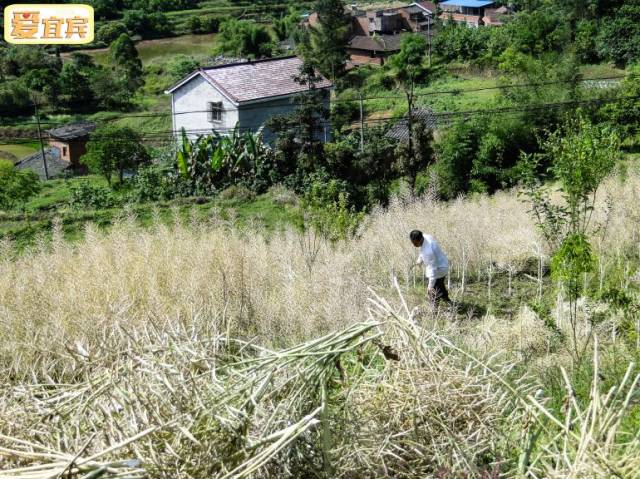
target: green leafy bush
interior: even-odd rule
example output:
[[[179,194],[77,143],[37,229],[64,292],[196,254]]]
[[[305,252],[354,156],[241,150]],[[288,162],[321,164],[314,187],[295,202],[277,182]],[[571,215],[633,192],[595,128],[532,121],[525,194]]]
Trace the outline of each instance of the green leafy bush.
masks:
[[[176,55],[172,57],[172,58],[167,68],[168,73],[169,73],[174,81],[176,81],[182,78],[191,73],[198,68],[199,62],[192,57],[185,55]]]
[[[308,179],[305,193],[302,199],[302,207],[307,218],[307,226],[312,228],[331,241],[342,240],[353,236],[364,217],[364,212],[357,212],[354,207],[349,205],[347,188],[345,183],[335,179],[327,179],[326,174],[318,173],[311,175]]]
[[[188,192],[180,176],[176,175],[171,167],[155,165],[149,165],[139,169],[137,173],[130,181],[129,199],[136,202],[141,202],[167,200],[183,196],[188,196]]]
[[[243,186],[239,185],[232,185],[223,190],[219,195],[219,198],[223,200],[230,200],[242,202],[247,202],[255,199],[255,193]]]
[[[219,35],[217,39],[218,45],[218,51],[223,54],[232,55],[238,57],[245,57],[256,58],[271,57],[276,48],[275,43],[268,29],[264,26],[252,22],[230,18],[224,21],[220,26]]]
[[[599,55],[608,60],[615,62],[617,65],[622,67],[640,60],[640,2],[637,0],[626,2],[611,16],[601,22],[602,26],[597,39],[597,47]]]
[[[71,207],[79,209],[84,208],[99,209],[110,208],[116,206],[116,200],[110,188],[103,186],[94,184],[87,182],[83,182],[70,186],[70,196],[69,203]]]
[[[187,28],[193,33],[198,34],[211,33],[215,33],[219,32],[220,22],[219,18],[210,16],[200,17],[202,16],[193,15],[187,22]]]
[[[31,170],[17,170],[11,161],[0,159],[0,209],[6,210],[25,206],[26,201],[38,192],[41,188],[41,184],[36,173]]]

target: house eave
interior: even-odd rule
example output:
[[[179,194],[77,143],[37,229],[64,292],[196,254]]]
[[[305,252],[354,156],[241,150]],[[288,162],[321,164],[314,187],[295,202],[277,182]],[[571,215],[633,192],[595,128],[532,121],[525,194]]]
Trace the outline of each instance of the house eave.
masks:
[[[201,70],[197,70],[169,89],[164,92],[166,94],[172,94],[177,90],[191,81],[197,76],[201,77],[210,85],[214,88],[236,107],[240,104],[236,99],[232,97],[219,85],[210,78]]]
[[[239,109],[246,105],[250,105],[272,101],[292,97],[304,93],[309,90],[300,90],[302,91],[273,96],[263,97],[254,99],[240,102],[238,105]],[[316,88],[316,90],[328,90],[330,91],[334,89],[333,85],[329,86]]]
[[[182,86],[190,81],[196,76],[201,74],[200,70],[196,70],[182,79],[180,80],[175,84],[163,92],[166,94],[171,94]]]
[[[436,13],[416,2],[414,3],[413,3],[409,6],[416,6],[426,12],[430,15],[432,16]]]

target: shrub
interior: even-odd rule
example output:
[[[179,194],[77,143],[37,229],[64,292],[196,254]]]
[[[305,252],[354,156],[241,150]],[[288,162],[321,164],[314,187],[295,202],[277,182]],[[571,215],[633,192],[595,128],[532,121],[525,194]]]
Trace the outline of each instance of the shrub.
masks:
[[[331,241],[343,240],[353,236],[364,217],[364,213],[356,211],[354,207],[349,205],[349,196],[346,183],[335,179],[328,179],[324,173],[314,173],[308,178],[304,196],[302,200],[302,205],[307,217],[307,226],[312,228]]]
[[[247,202],[255,199],[255,193],[243,186],[237,185],[232,185],[225,189],[219,194],[219,198],[223,200],[232,200],[242,202]]]
[[[217,17],[208,16],[204,17],[196,16],[191,16],[187,22],[187,28],[193,33],[197,34],[212,33],[216,33],[219,31],[220,21]]]
[[[602,23],[602,27],[598,36],[597,43],[598,53],[604,58],[616,63],[616,65],[622,67],[640,60],[640,2],[627,2],[619,8],[614,16],[606,18]]]
[[[153,165],[149,165],[139,169],[137,173],[131,180],[131,189],[128,197],[133,201],[140,202],[168,200],[182,196],[186,196],[181,177],[175,174],[172,168],[163,166]]]
[[[24,207],[26,201],[34,195],[40,190],[41,186],[39,179],[36,173],[31,170],[17,170],[11,161],[0,159],[0,209],[10,209],[18,207]]]
[[[171,23],[165,14],[161,12],[148,13],[142,10],[128,10],[124,16],[123,21],[129,31],[147,38],[159,37],[171,34]]]
[[[116,200],[109,187],[97,185],[84,181],[76,185],[72,185],[70,188],[70,196],[69,203],[71,207],[79,209],[84,208],[99,209],[110,208],[116,205]]]
[[[232,19],[228,19],[220,25],[220,34],[218,38],[218,51],[221,53],[241,57],[259,58],[272,56],[275,49],[275,44],[268,29],[262,25],[260,25],[247,21]]]
[[[298,204],[298,198],[294,191],[281,184],[277,184],[269,187],[268,193],[271,197],[273,202],[279,205],[289,205],[293,206]]]
[[[198,68],[199,62],[192,57],[185,55],[174,55],[172,59],[168,66],[167,70],[168,72],[174,80],[178,80],[184,77],[192,72]]]

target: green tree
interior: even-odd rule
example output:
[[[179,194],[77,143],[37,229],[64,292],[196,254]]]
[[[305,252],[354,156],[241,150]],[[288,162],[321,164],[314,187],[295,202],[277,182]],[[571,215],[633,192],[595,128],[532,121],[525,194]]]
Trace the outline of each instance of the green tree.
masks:
[[[345,11],[345,6],[343,0],[317,0],[315,10],[318,15],[318,26],[311,28],[311,51],[306,52],[305,57],[312,56],[320,71],[326,76],[334,81],[343,75],[348,56],[346,52],[349,32],[349,18]]]
[[[111,0],[90,0],[89,4],[93,7],[96,18],[100,20],[107,19],[112,19],[117,17],[122,6],[122,2]]]
[[[184,55],[175,55],[172,59],[170,63],[167,68],[169,74],[172,76],[174,80],[178,80],[183,77],[189,74],[198,68],[199,62],[192,57]]]
[[[477,60],[485,54],[489,43],[489,40],[493,33],[505,29],[482,28],[469,28],[465,25],[461,25],[454,22],[445,21],[445,23],[433,38],[433,49],[439,56],[448,61],[468,61]]]
[[[171,23],[167,15],[162,12],[155,11],[150,13],[141,9],[126,11],[124,16],[123,21],[129,32],[140,35],[144,38],[154,38],[172,35]]]
[[[93,107],[94,97],[89,80],[91,73],[91,67],[85,67],[81,66],[76,62],[72,61],[64,64],[59,77],[60,87],[61,102],[71,107],[78,107],[78,109],[87,109]]]
[[[25,203],[40,190],[41,186],[38,176],[33,170],[20,170],[16,169],[12,162],[7,160],[0,160],[0,209],[7,210],[24,207]]]
[[[633,1],[627,2],[618,9],[615,15],[604,20],[597,41],[599,54],[604,58],[613,62],[622,67],[640,60],[640,0],[631,0]]]
[[[135,45],[131,39],[127,34],[121,34],[116,41],[111,44],[109,53],[111,62],[117,75],[123,80],[129,92],[133,93],[144,83],[142,66],[142,62],[139,58]]]
[[[541,86],[534,86],[505,89],[500,96],[500,101],[506,106],[515,106],[525,108],[530,105],[577,100],[581,98],[582,91],[580,87],[582,76],[579,65],[574,55],[567,54],[561,55],[551,53],[538,58],[517,51],[510,46],[500,57],[499,69],[504,73],[504,83],[519,83],[527,85],[548,84]],[[552,129],[562,123],[561,111],[557,109],[535,109],[525,115],[526,120],[533,130]]]
[[[596,41],[598,30],[597,24],[595,20],[581,20],[576,24],[575,39],[575,44],[576,54],[579,60],[583,63],[594,63],[599,60]]]
[[[432,162],[434,157],[433,140],[433,133],[430,127],[421,120],[417,119],[412,124],[413,129],[411,137],[413,138],[415,147],[413,152],[409,151],[408,143],[400,143],[396,149],[395,157],[397,158],[394,167],[401,176],[408,178],[412,190],[415,190],[417,174]]]
[[[402,39],[400,52],[392,56],[389,63],[391,68],[391,74],[398,87],[404,91],[407,102],[407,123],[409,131],[408,148],[408,162],[412,164],[415,155],[413,133],[413,113],[415,97],[415,89],[416,85],[427,80],[429,69],[424,65],[427,48],[427,42],[424,36],[420,35],[408,35]]]
[[[5,115],[32,114],[33,112],[33,104],[30,96],[31,94],[24,82],[17,80],[12,80],[10,81],[0,82],[0,111]]]
[[[481,135],[480,128],[471,122],[459,121],[446,130],[442,138],[436,145],[436,156],[437,160],[434,166],[434,170],[437,178],[437,184],[438,194],[444,199],[453,199],[459,194],[469,190],[474,156],[477,150]]]
[[[519,52],[535,56],[550,52],[562,52],[571,42],[571,27],[566,17],[558,13],[558,8],[549,7],[541,7],[529,12],[522,12],[518,13],[515,20],[505,25],[510,35],[512,48]]]
[[[87,153],[80,159],[92,172],[103,175],[111,186],[113,175],[117,173],[121,183],[125,171],[134,169],[148,161],[148,153],[142,144],[140,135],[131,128],[108,125],[97,128],[90,138],[87,144]]]
[[[288,13],[275,20],[273,26],[275,32],[279,40],[285,40],[291,37],[295,29],[297,29],[300,22],[300,13],[297,9],[293,7],[289,7]]]
[[[325,144],[324,148],[325,168],[330,176],[342,180],[351,187],[348,192],[350,203],[360,208],[364,208],[387,202],[390,182],[397,177],[397,168],[395,168],[396,156],[394,152],[396,142],[388,138],[384,127],[373,127],[365,129],[364,140],[364,148],[361,148],[361,138],[359,133],[351,133],[334,142]]]
[[[595,263],[595,257],[588,239],[590,223],[599,186],[613,168],[619,156],[620,140],[617,134],[609,128],[589,123],[582,117],[571,121],[562,129],[550,134],[544,145],[544,154],[550,157],[552,164],[551,171],[560,188],[564,204],[557,204],[552,201],[550,191],[541,186],[534,173],[540,156],[533,155],[523,157],[528,168],[525,193],[531,202],[534,217],[553,252],[551,264],[552,275],[559,283],[569,304],[575,360],[579,361],[584,351],[579,348],[577,337],[577,300],[583,294],[584,275],[592,271]]]
[[[186,24],[188,30],[193,33],[198,34],[211,33],[215,33],[219,32],[220,22],[219,18],[211,16],[207,16],[203,17],[199,16],[190,16]]]
[[[101,67],[96,66],[89,78],[90,85],[98,107],[108,110],[124,108],[129,106],[131,102],[132,94],[126,81],[126,79],[119,76],[114,72]]]
[[[297,95],[292,101],[296,104],[295,110],[289,115],[271,117],[267,123],[268,128],[282,138],[277,147],[288,156],[282,160],[286,164],[295,164],[297,173],[300,178],[324,165],[323,144],[324,137],[328,127],[327,122],[329,115],[327,103],[329,93],[325,90],[316,89],[316,84],[322,79],[312,62],[304,61],[295,78],[297,82],[307,87],[307,91]]]
[[[252,22],[239,20],[231,18],[223,22],[220,27],[219,35],[217,38],[218,45],[217,50],[221,53],[241,57],[259,58],[272,56],[275,49],[275,44],[267,28]]]
[[[364,213],[356,211],[354,207],[349,205],[349,196],[346,190],[346,184],[336,179],[330,179],[320,173],[311,175],[308,179],[301,205],[305,213],[307,228],[311,227],[323,237],[333,242],[350,238],[355,234],[364,217]]]
[[[122,22],[115,21],[113,22],[106,23],[99,27],[96,33],[96,39],[100,42],[102,42],[108,45],[112,43],[120,37],[120,35],[128,33],[127,28]]]
[[[619,91],[615,91],[615,95],[621,97],[621,100],[604,105],[601,110],[601,116],[609,123],[620,130],[626,136],[634,136],[640,134],[640,65],[636,65],[628,69],[627,77],[623,80]]]

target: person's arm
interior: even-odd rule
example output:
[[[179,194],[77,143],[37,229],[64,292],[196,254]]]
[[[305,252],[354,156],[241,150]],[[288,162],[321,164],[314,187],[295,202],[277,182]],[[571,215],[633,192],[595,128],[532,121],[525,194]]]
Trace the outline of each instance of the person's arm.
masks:
[[[422,260],[425,265],[428,279],[428,290],[432,290],[435,285],[435,273],[437,266],[436,256],[431,248],[427,248],[427,250],[422,252]]]

